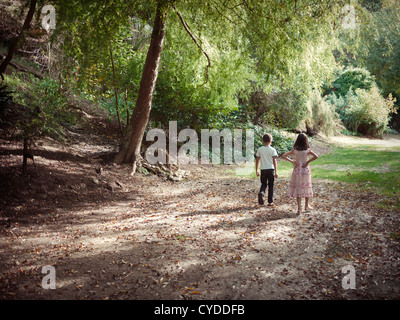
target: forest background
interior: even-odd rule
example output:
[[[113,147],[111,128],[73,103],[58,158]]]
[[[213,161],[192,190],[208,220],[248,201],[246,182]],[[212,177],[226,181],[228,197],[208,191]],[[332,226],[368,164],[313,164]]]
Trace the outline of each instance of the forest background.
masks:
[[[2,101],[12,98],[26,116],[12,117],[18,129],[16,136],[28,143],[46,134],[62,140],[64,126],[73,126],[77,119],[73,107],[80,100],[107,111],[110,121],[118,122],[123,149],[132,144],[133,128],[143,127],[136,141],[134,155],[140,148],[145,132],[152,128],[168,129],[169,121],[178,121],[178,131],[185,128],[202,129],[254,129],[257,137],[266,130],[273,132],[276,147],[280,153],[289,150],[291,142],[283,132],[306,132],[310,137],[318,133],[325,135],[362,135],[381,138],[384,133],[395,133],[400,127],[398,108],[399,88],[400,20],[399,3],[394,0],[365,0],[358,2],[329,1],[316,4],[311,1],[212,1],[199,3],[192,1],[135,1],[131,2],[111,1],[100,5],[95,1],[54,1],[53,16],[40,8],[53,2],[29,1],[2,1],[2,46],[0,50],[4,58],[14,47],[16,56],[14,61],[19,69],[33,71],[14,73],[10,64],[2,88]],[[151,41],[155,19],[161,14],[165,23],[159,60],[153,59],[153,84],[146,83],[145,62],[152,48]],[[22,26],[27,10],[35,4],[35,11],[28,31]],[[149,92],[141,94],[145,99],[146,108],[138,106],[141,80]],[[125,155],[116,158],[116,162],[133,162],[134,158]],[[48,33],[42,28],[43,21],[48,24]],[[17,41],[18,47],[10,46]]]
[[[0,295],[2,299],[257,299],[399,299],[399,252],[400,164],[398,159],[400,120],[400,3],[396,0],[323,1],[315,0],[208,0],[99,1],[91,0],[0,0],[0,221]],[[185,166],[151,165],[143,157],[152,141],[145,141],[150,129],[159,129],[168,134],[171,120],[177,122],[177,131],[211,129],[221,130],[250,129],[255,133],[254,148],[259,147],[264,132],[272,132],[274,146],[280,155],[292,148],[297,132],[307,132],[312,148],[321,156],[312,165],[314,210],[300,215],[295,214],[294,203],[286,194],[292,165],[279,159],[274,208],[260,206],[257,201],[259,183],[251,163],[249,172],[233,165],[189,165]],[[57,273],[57,287],[53,291],[42,287],[42,266],[53,266]],[[357,275],[356,290],[344,290],[342,267],[353,264]],[[223,164],[225,147],[223,140],[218,155]],[[216,154],[210,144],[210,157]]]

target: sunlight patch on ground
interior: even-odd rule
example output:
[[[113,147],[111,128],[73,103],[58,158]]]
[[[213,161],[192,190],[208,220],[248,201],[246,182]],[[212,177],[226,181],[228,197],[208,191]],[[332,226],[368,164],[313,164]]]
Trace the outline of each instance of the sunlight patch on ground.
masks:
[[[379,166],[371,167],[367,167],[359,165],[350,164],[348,165],[335,165],[334,168],[337,171],[366,171],[378,173],[384,173],[389,172],[391,168],[390,167],[389,165],[385,164]],[[313,168],[317,168],[321,169],[332,170],[332,165],[330,164],[326,164],[320,165],[317,164],[313,165]]]
[[[384,135],[384,139],[370,139],[365,137],[349,136],[337,136],[330,138],[326,138],[329,142],[339,146],[356,146],[363,147],[368,146],[388,148],[395,148],[396,151],[400,151],[400,135],[387,134],[389,135]]]

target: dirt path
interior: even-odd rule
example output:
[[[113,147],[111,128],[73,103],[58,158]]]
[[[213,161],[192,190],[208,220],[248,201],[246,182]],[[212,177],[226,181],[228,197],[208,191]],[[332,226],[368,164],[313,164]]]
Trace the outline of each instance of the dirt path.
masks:
[[[276,208],[258,206],[256,197],[260,182],[235,175],[235,166],[186,166],[190,174],[188,179],[176,182],[140,175],[131,178],[127,175],[128,169],[102,163],[102,174],[94,172],[100,160],[77,153],[60,161],[48,146],[42,146],[42,156],[35,161],[41,170],[35,170],[21,186],[25,201],[13,205],[1,226],[0,299],[347,299],[400,299],[399,271],[400,257],[398,240],[389,236],[391,232],[398,232],[398,214],[374,207],[377,195],[358,193],[351,185],[314,179],[314,211],[297,215],[293,200],[286,196],[287,180],[282,178],[276,181]],[[42,288],[42,266],[54,266],[56,273],[56,290]],[[355,267],[356,289],[344,290],[342,286],[342,268],[348,265]],[[41,196],[45,188],[47,196]],[[90,151],[90,147],[80,149]]]

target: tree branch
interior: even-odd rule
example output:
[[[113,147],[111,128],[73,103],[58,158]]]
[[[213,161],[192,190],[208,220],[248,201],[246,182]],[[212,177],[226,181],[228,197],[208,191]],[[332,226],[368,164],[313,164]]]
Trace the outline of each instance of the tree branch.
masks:
[[[211,61],[208,55],[197,41],[196,39],[190,30],[190,28],[186,22],[184,20],[182,16],[176,8],[174,4],[172,6],[175,11],[177,14],[182,24],[186,31],[190,36],[196,45],[201,51],[207,59],[208,63],[206,67],[205,75],[206,79],[205,83],[209,82],[208,81],[208,71],[211,66]]]
[[[15,62],[10,61],[9,64],[9,65],[13,67],[17,70],[23,72],[29,73],[40,79],[43,79],[43,74],[42,74],[34,69],[26,66],[21,65]],[[1,52],[0,53],[0,62],[3,58],[3,56]],[[0,75],[3,79],[4,81],[3,74],[0,74]]]

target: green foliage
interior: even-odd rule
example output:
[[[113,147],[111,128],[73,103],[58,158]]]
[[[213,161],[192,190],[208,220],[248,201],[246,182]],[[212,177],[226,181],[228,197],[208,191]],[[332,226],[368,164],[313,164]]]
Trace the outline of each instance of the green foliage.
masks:
[[[305,118],[305,122],[307,127],[313,132],[320,132],[328,136],[331,136],[339,133],[341,129],[343,129],[340,118],[339,114],[335,111],[335,106],[327,100],[321,97],[320,91],[314,90],[311,94],[309,101],[307,103],[307,114]]]
[[[339,115],[342,120],[345,114],[345,110],[348,104],[347,99],[347,95],[349,95],[353,94],[353,90],[349,90],[349,92],[344,96],[338,96],[334,93],[333,92],[330,94],[324,97],[325,102],[326,101],[335,107],[335,110]]]
[[[355,66],[368,69],[373,76],[384,97],[388,97],[390,93],[399,101],[400,95],[400,61],[399,57],[400,53],[400,8],[398,0],[366,0],[361,2],[366,9],[362,8],[357,8],[357,29],[350,33],[343,34],[341,38],[341,45],[344,49],[338,58],[347,62],[345,63]],[[391,125],[397,129],[400,127],[400,113],[396,115],[392,114],[392,118]],[[397,102],[397,111],[399,108],[399,102]]]
[[[118,97],[119,105],[119,109],[121,121],[127,122],[128,118],[128,113],[130,116],[131,110],[133,110],[134,106],[133,102],[131,100],[127,100],[125,96],[123,94],[119,94],[119,99]],[[108,98],[104,97],[98,101],[98,105],[103,109],[107,111],[109,116],[110,116],[109,120],[112,121],[117,117],[115,96],[112,96]]]
[[[344,129],[340,131],[340,134],[347,136],[363,136],[360,133],[354,132],[350,130],[346,129]]]
[[[368,10],[372,12],[380,10],[382,7],[382,0],[362,0],[361,2],[362,6],[366,8]]]
[[[76,120],[75,115],[69,110],[67,98],[62,91],[59,82],[49,78],[45,78],[42,80],[32,77],[26,77],[23,75],[11,76],[13,77],[6,76],[6,82],[12,91],[13,101],[22,107],[21,112],[17,119],[13,119],[18,130],[17,137],[22,140],[27,139],[35,139],[44,136],[50,136],[57,139],[63,139],[63,127],[74,124]]]
[[[375,82],[374,78],[367,69],[349,67],[342,71],[340,71],[336,79],[334,80],[329,88],[326,88],[326,94],[329,94],[333,92],[338,96],[344,96],[348,93],[350,89],[355,90],[359,88],[365,90],[369,90]]]
[[[120,116],[124,121],[132,111],[137,96],[148,44],[150,39],[151,28],[148,24],[151,20],[152,13],[155,8],[155,1],[130,2],[115,0],[105,2],[99,5],[97,0],[72,1],[57,1],[56,8],[58,16],[56,33],[64,38],[64,54],[69,58],[64,66],[66,80],[72,88],[77,88],[87,96],[91,96],[91,100],[98,103],[109,111],[111,116],[117,116],[115,94],[119,97]]]
[[[6,85],[0,85],[0,112],[3,111],[6,106],[12,99],[12,93],[8,88]]]
[[[381,137],[389,122],[391,113],[395,112],[394,105],[395,99],[394,101],[391,95],[385,100],[375,84],[370,90],[357,89],[353,95],[352,91],[347,97],[348,106],[345,110],[345,121],[348,128],[355,132],[376,137]]]
[[[386,129],[392,114],[397,112],[394,106],[395,100],[390,93],[386,99],[382,95],[372,75],[367,69],[349,67],[344,70],[339,72],[336,79],[332,83],[330,87],[325,85],[325,93],[330,93],[325,97],[325,101],[335,107],[331,109],[336,111],[346,128],[355,133],[377,137],[382,137],[383,133]],[[333,122],[330,120],[323,125],[328,129]],[[321,111],[327,108],[319,107],[321,113],[325,113]]]
[[[53,79],[49,78],[45,78],[42,80],[33,82],[33,87],[35,94],[36,99],[32,102],[35,106],[40,108],[43,113],[52,119],[55,123],[66,126],[70,125],[75,123],[76,119],[73,113],[69,111],[67,98],[61,89],[60,83]]]
[[[268,94],[260,90],[250,94],[249,100],[247,102],[244,106],[246,114],[251,122],[255,124],[271,126],[281,128],[293,129],[298,125],[305,115],[306,108],[303,97],[297,94],[292,90],[287,89],[279,92],[272,92]]]
[[[384,0],[381,9],[370,14],[368,24],[363,25],[360,30],[360,35],[362,39],[359,50],[359,59],[375,76],[377,82],[382,89],[385,96],[391,92],[397,96],[400,96],[400,61],[399,57],[400,53],[400,6],[398,1],[392,0]]]
[[[370,90],[358,89],[354,91],[350,89],[346,95],[338,97],[332,93],[325,98],[336,110],[347,129],[355,133],[377,137],[382,137],[383,133],[387,128],[391,114],[396,113],[397,112],[394,106],[396,99],[389,95],[386,99],[381,95],[380,91],[376,85],[373,85]]]
[[[293,83],[303,75],[303,84],[308,86],[313,67],[319,67],[315,62],[320,60],[320,56],[312,62],[319,54],[312,52],[312,47],[319,48],[318,43],[325,43],[323,37],[330,32],[334,32],[331,27],[341,8],[340,1],[321,1],[317,2],[305,1],[261,1],[253,0],[245,2],[244,14],[234,7],[227,8],[228,13],[233,11],[240,17],[244,15],[248,20],[239,33],[243,34],[249,39],[252,52],[259,59],[258,70],[269,76],[276,77],[287,84]],[[307,63],[299,63],[300,59],[308,60]],[[325,65],[322,59],[321,66]]]
[[[332,26],[340,11],[340,3],[333,0],[316,3],[310,0],[281,3],[273,0],[251,1],[230,0],[224,3],[180,0],[173,3],[184,19],[188,31],[184,29],[180,20],[172,8],[168,16],[167,31],[151,115],[152,120],[166,127],[169,120],[177,120],[180,125],[195,128],[202,128],[216,125],[230,110],[237,110],[238,98],[246,100],[255,91],[260,89],[268,93],[279,91],[280,95],[269,108],[261,122],[286,127],[295,127],[305,113],[305,93],[327,79],[333,70],[331,40],[325,35],[333,33]],[[124,92],[132,102],[136,100],[149,37],[145,30],[150,28],[157,1],[108,1],[100,5],[94,0],[57,1],[58,22],[57,31],[65,37],[66,54],[73,59],[71,79],[77,79],[80,87],[101,99],[111,101],[112,91]],[[115,75],[111,74],[110,49],[114,55]],[[211,64],[209,68],[205,54],[209,57]]]
[[[256,81],[254,60],[246,52],[245,39],[241,45],[237,40],[238,35],[233,27],[225,24],[217,25],[212,17],[208,17],[204,12],[198,12],[198,8],[195,9],[196,14],[177,4],[177,8],[185,20],[186,24],[190,27],[196,40],[210,58],[211,66],[207,68],[208,60],[192,39],[188,32],[183,28],[182,23],[175,12],[170,13],[167,28],[166,39],[162,56],[159,75],[153,100],[151,119],[166,124],[170,120],[177,120],[181,126],[188,126],[195,129],[213,127],[219,120],[218,118],[237,108],[237,95],[248,89],[251,81]],[[210,20],[211,27],[204,29],[204,25],[199,22]],[[220,28],[222,32],[215,32]]]

